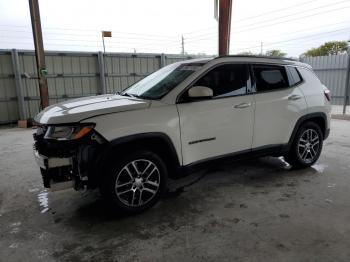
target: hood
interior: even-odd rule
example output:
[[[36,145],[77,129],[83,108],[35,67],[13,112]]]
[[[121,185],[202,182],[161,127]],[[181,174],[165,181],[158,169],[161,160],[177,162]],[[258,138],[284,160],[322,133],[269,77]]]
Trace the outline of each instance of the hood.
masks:
[[[53,105],[46,108],[37,115],[34,119],[37,123],[46,124],[51,124],[74,123],[97,115],[113,113],[132,110],[135,110],[149,107],[150,102],[145,100],[117,95],[110,94],[106,95],[92,96],[70,100]]]

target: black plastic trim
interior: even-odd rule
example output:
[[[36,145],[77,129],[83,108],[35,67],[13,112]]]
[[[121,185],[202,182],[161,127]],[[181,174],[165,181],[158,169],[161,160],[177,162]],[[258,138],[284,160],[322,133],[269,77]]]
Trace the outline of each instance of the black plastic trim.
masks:
[[[330,132],[330,128],[327,128],[324,135],[324,140],[326,140],[329,136]]]
[[[199,139],[201,140],[190,141],[188,144],[190,145],[198,143],[211,141],[216,140],[216,137],[211,137],[213,138]]]
[[[254,158],[272,155],[282,155],[283,149],[288,145],[284,144],[275,144],[273,145],[269,145],[256,148],[252,149],[244,150],[236,152],[213,157],[202,160],[197,161],[190,164],[186,165],[180,167],[180,172],[181,176],[183,176],[196,171],[199,169],[207,167],[214,166],[218,164],[229,160],[232,161],[237,161]]]
[[[133,142],[142,139],[160,139],[164,142],[169,146],[170,150],[168,157],[171,157],[172,160],[175,160],[176,165],[180,167],[180,162],[175,148],[171,140],[168,135],[165,134],[160,132],[150,132],[148,133],[141,133],[127,136],[115,139],[109,142],[108,146],[107,147],[107,152],[111,152],[109,150],[113,148],[115,148],[119,145]]]
[[[329,133],[327,125],[327,117],[325,113],[321,112],[317,112],[315,113],[311,113],[303,116],[298,119],[295,125],[292,133],[288,143],[288,147],[287,149],[288,151],[292,144],[296,134],[301,125],[306,121],[313,118],[321,117],[324,121],[325,126],[325,130],[322,130],[322,131],[324,135],[324,140],[328,137],[327,132]]]
[[[237,58],[260,58],[264,59],[279,60],[283,60],[295,62],[299,62],[298,60],[290,58],[284,57],[267,56],[261,55],[225,55],[221,56],[218,56],[213,59],[216,59],[228,57],[229,59],[230,57]]]

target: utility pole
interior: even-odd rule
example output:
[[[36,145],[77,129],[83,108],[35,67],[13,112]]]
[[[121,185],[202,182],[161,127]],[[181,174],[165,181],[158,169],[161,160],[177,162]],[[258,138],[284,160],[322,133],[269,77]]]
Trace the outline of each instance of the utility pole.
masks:
[[[36,56],[37,70],[39,85],[41,108],[43,109],[49,106],[49,99],[47,79],[46,77],[47,73],[45,62],[45,57],[43,43],[42,31],[41,26],[40,13],[38,0],[29,0],[30,13],[31,17],[32,29],[34,41],[35,51]]]
[[[181,48],[182,51],[181,52],[183,57],[185,54],[184,40],[184,38],[182,35],[181,41],[182,39],[181,44],[182,50]]]
[[[349,100],[350,80],[350,46],[349,46],[347,51],[348,59],[346,75],[345,87],[344,96],[343,113],[345,116],[346,112],[346,108]],[[350,42],[349,40],[348,42]]]
[[[103,31],[101,32],[102,37],[103,47],[103,59],[104,73],[103,75],[105,83],[107,82],[106,76],[107,70],[106,60],[105,53],[105,43],[104,38],[106,37],[110,37],[108,38],[112,37],[112,32],[110,31]]]
[[[217,0],[219,1],[219,5],[218,7],[219,13],[218,17],[219,21],[219,37],[218,50],[219,56],[229,55],[230,37],[231,15],[232,4],[232,0]]]
[[[263,55],[263,42],[261,42],[261,46],[260,55]]]

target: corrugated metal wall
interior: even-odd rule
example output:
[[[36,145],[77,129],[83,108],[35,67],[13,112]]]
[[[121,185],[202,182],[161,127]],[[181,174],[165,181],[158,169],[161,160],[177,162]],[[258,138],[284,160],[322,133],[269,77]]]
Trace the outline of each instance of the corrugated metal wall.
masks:
[[[78,52],[46,52],[46,61],[48,72],[48,82],[50,98],[50,104],[77,97],[95,95],[102,92],[100,73],[101,69],[99,64],[98,53]],[[151,73],[166,65],[182,60],[195,58],[191,56],[184,57],[179,55],[157,54],[145,54],[107,53],[104,57],[104,67],[106,79],[106,93],[113,93],[122,90]],[[303,58],[302,61],[311,65],[322,82],[332,91],[333,99],[333,104],[340,105],[343,103],[346,82],[347,55],[326,56],[322,57]],[[0,124],[13,122],[19,119],[20,115],[16,91],[15,70],[13,63],[13,52],[6,50],[0,50]],[[37,81],[35,56],[33,51],[16,51],[18,54],[18,70],[21,75],[24,100],[24,105],[26,113],[26,118],[34,117],[39,111],[40,105],[38,85]]]
[[[99,94],[101,91],[100,73],[101,69],[99,65],[98,53],[76,52],[46,52],[46,64],[48,72],[48,84],[51,104],[72,98]],[[104,57],[104,67],[106,79],[106,93],[112,93],[121,91],[132,84],[165,65],[182,60],[194,58],[190,56],[183,57],[179,55],[155,54],[145,54],[107,53]],[[7,50],[0,51],[0,124],[13,122],[19,119],[18,102],[16,91],[16,84],[13,65],[13,54]],[[18,62],[19,66],[18,70],[21,75],[24,100],[24,105],[26,113],[26,118],[34,117],[39,111],[40,105],[40,99],[37,79],[35,55],[33,51],[24,51],[18,50]]]
[[[130,85],[146,76],[160,68],[160,55],[156,56],[142,55],[131,54],[129,55],[111,54],[107,54],[105,58],[105,62],[107,77],[106,83],[107,87],[107,92],[112,93],[123,90]]]
[[[18,116],[17,96],[16,92],[14,74],[12,64],[11,52],[4,52],[0,54],[0,124],[15,121],[18,119],[19,115]]]
[[[335,105],[343,105],[344,99],[344,95],[346,84],[347,64],[348,58],[348,54],[342,55],[337,55],[314,57],[307,57],[302,59],[302,62],[306,63],[311,65],[316,74],[324,85],[325,85],[331,90],[332,94],[332,103]]]

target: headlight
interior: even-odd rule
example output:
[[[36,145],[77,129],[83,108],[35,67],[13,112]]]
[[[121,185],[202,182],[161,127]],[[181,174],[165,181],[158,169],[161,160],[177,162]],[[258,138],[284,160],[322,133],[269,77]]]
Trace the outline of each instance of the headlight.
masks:
[[[84,136],[90,132],[94,127],[96,125],[92,124],[89,124],[85,125],[79,125],[59,126],[49,126],[44,137],[45,139],[66,140],[71,140],[78,139]]]

